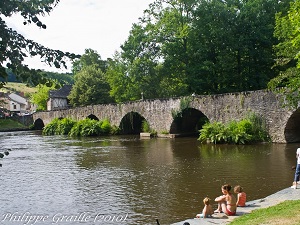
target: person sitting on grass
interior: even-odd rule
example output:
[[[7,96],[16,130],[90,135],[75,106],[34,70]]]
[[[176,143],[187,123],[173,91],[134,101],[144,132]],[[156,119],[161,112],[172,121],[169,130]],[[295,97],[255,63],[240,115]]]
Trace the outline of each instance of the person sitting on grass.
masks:
[[[207,197],[203,199],[204,207],[202,211],[202,214],[198,214],[197,213],[196,218],[205,218],[212,217],[213,211],[212,206],[210,204],[210,199]]]
[[[234,216],[236,213],[236,198],[230,193],[231,189],[231,185],[227,184],[226,184],[221,187],[221,190],[223,194],[215,199],[216,202],[218,202],[218,208],[213,212],[219,212],[217,213],[223,212],[228,216]]]

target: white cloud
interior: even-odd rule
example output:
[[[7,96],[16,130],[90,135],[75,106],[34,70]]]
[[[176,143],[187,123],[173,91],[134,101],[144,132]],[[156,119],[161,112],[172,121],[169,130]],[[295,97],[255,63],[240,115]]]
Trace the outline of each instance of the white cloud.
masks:
[[[28,25],[24,26],[22,18],[17,16],[8,19],[8,24],[29,39],[31,39],[47,47],[71,52],[78,54],[83,54],[85,49],[90,48],[97,51],[101,56],[103,60],[113,56],[114,52],[120,50],[119,47],[125,41],[128,36],[133,23],[138,22],[138,18],[142,16],[144,11],[153,0],[61,0],[59,4],[50,14],[40,19],[47,25],[47,30],[40,29],[34,25]],[[36,60],[30,60],[27,64],[34,68],[43,68],[43,66],[37,64]]]

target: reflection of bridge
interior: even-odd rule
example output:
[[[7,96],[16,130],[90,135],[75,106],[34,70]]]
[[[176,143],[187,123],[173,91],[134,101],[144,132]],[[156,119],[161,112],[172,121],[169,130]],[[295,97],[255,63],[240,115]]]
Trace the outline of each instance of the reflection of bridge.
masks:
[[[282,107],[280,97],[272,92],[264,91],[255,91],[251,92],[246,92],[204,96],[197,96],[181,98],[158,99],[130,102],[118,104],[94,105],[63,110],[42,112],[37,112],[32,116],[36,126],[43,126],[47,124],[54,118],[64,118],[68,117],[77,120],[83,119],[88,117],[101,120],[108,119],[112,125],[119,126],[124,133],[139,133],[141,130],[141,124],[144,119],[149,123],[150,127],[159,133],[166,132],[171,134],[196,132],[199,128],[199,122],[205,118],[211,121],[217,121],[226,122],[234,119],[236,120],[240,119],[250,112],[253,112],[262,116],[266,120],[271,137],[273,142],[300,142],[300,109],[292,110]],[[180,112],[180,108],[184,109],[181,114],[181,117],[173,118],[174,112]],[[185,107],[181,106],[186,103]]]

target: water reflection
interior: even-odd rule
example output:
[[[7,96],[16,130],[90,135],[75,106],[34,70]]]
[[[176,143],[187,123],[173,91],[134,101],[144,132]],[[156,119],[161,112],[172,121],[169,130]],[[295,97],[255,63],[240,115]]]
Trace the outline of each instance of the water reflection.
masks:
[[[167,139],[141,139],[137,136],[126,136],[73,139],[63,136],[45,137],[30,132],[0,133],[0,144],[4,147],[14,148],[11,154],[3,160],[1,189],[3,193],[0,197],[2,203],[0,207],[1,213],[13,211],[50,214],[61,213],[67,214],[87,212],[91,215],[103,214],[118,215],[129,214],[125,224],[155,224],[155,219],[159,217],[161,224],[168,224],[195,216],[202,208],[202,199],[207,196],[214,198],[220,194],[220,188],[222,184],[227,183],[234,185],[239,184],[244,187],[249,200],[262,198],[290,185],[294,174],[291,168],[296,163],[295,158],[296,144],[265,144],[244,146],[230,145],[203,145],[193,138]],[[102,224],[92,221],[88,224]],[[70,224],[61,222],[60,224]]]

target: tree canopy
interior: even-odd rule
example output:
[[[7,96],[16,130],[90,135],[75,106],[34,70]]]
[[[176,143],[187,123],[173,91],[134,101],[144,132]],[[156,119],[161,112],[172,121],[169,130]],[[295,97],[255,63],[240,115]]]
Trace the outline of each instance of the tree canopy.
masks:
[[[100,56],[97,52],[91,49],[86,49],[84,54],[77,60],[73,64],[73,71],[75,72],[74,83],[70,95],[68,96],[70,103],[74,106],[79,106],[95,104],[99,104],[108,103],[112,102],[112,99],[109,95],[110,88],[105,77],[106,61],[103,61]]]
[[[283,1],[273,0],[199,0],[155,0],[144,13],[139,22],[133,25],[128,38],[121,46],[121,50],[108,65],[107,78],[111,88],[111,96],[115,98],[117,102],[127,100],[139,100],[142,92],[146,98],[171,97],[195,94],[212,94],[263,89],[267,87],[268,82],[278,74],[278,69],[274,67],[275,57],[273,46],[278,44],[278,40],[274,35],[276,13],[287,11],[289,4],[292,0]]]
[[[280,41],[275,47],[277,57],[275,66],[280,70],[280,74],[269,82],[269,87],[274,90],[276,90],[284,94],[286,100],[286,105],[296,108],[298,107],[298,103],[300,99],[300,95],[299,91],[300,85],[300,29],[299,31],[300,23],[300,0],[296,0],[290,4],[290,8],[287,13],[279,12],[276,16],[276,20],[275,35]]]
[[[24,18],[23,25],[28,25],[32,24],[37,26],[42,29],[46,29],[46,25],[42,22],[41,17],[47,14],[49,14],[60,1],[61,0],[29,0],[25,1],[13,0],[1,0],[0,3],[0,77],[5,78],[7,75],[4,69],[8,68],[11,69],[14,74],[16,74],[21,81],[36,84],[41,82],[41,77],[38,71],[29,68],[29,66],[24,64],[24,59],[27,57],[32,57],[39,56],[41,61],[51,66],[55,66],[57,68],[66,67],[66,60],[78,58],[78,55],[71,53],[58,50],[54,50],[28,39],[11,28],[7,26],[4,17],[10,17],[14,14],[18,13]],[[0,84],[3,85],[4,81]]]

